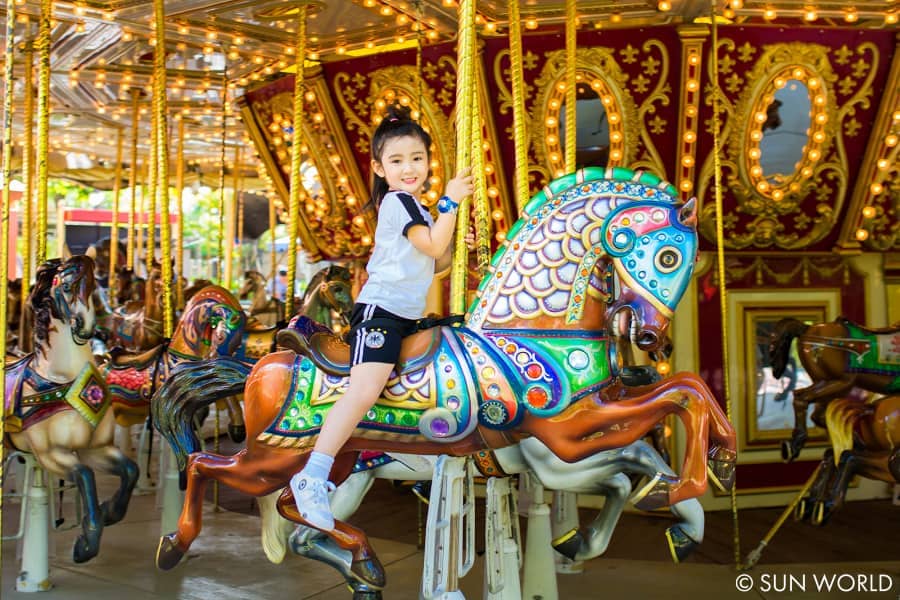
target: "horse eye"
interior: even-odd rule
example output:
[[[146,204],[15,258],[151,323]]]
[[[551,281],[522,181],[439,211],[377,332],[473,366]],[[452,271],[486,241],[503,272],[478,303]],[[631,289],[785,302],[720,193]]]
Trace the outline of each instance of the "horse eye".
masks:
[[[682,260],[681,252],[677,248],[671,247],[665,247],[656,254],[654,261],[655,265],[659,272],[666,274],[673,272],[680,267]]]

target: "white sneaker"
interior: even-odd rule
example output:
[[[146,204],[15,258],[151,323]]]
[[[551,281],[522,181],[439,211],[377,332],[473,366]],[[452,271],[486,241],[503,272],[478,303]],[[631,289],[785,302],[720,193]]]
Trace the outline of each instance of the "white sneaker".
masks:
[[[294,475],[289,483],[294,496],[296,506],[302,518],[310,525],[324,532],[331,532],[335,526],[334,518],[330,508],[328,493],[335,490],[334,484],[326,480],[305,476],[302,472]]]

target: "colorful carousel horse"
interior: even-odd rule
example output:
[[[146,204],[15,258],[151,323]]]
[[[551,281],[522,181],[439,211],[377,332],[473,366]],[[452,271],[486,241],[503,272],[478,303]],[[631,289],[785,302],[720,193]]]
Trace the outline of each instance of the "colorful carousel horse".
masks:
[[[405,340],[399,364],[377,405],[367,414],[337,458],[332,474],[338,483],[348,476],[360,449],[409,453],[466,455],[506,447],[533,435],[563,462],[578,462],[600,452],[633,444],[668,414],[678,414],[688,432],[685,459],[678,476],[658,474],[636,502],[640,508],[656,508],[696,497],[706,491],[707,467],[714,482],[728,488],[733,484],[735,456],[735,433],[705,382],[686,372],[650,386],[627,388],[618,382],[615,362],[609,361],[610,325],[619,311],[628,311],[627,329],[640,350],[659,351],[675,308],[691,277],[697,246],[694,204],[679,205],[675,188],[653,176],[624,170],[587,169],[554,181],[531,201],[499,250],[461,327],[438,327],[421,331]],[[187,495],[177,531],[161,538],[156,565],[167,570],[180,561],[200,531],[203,492],[210,478],[257,497],[282,489],[307,459],[328,409],[347,386],[349,347],[320,331],[308,339],[308,356],[278,351],[257,362],[248,376],[241,362],[224,359],[186,366],[174,373],[153,399],[153,412],[161,431],[183,465],[189,437],[189,414],[216,399],[209,382],[216,382],[222,395],[244,389],[248,447],[232,457],[193,451],[186,461]],[[328,537],[353,555],[351,571],[358,580],[379,588],[384,582],[384,571],[363,532],[339,520]],[[278,509],[286,518],[304,525],[288,488],[278,499]]]
[[[334,264],[320,270],[313,275],[299,304],[297,314],[306,316],[316,322],[330,328],[334,326],[332,313],[337,313],[343,322],[343,326],[348,326],[353,306],[352,281],[352,274],[347,267]]]
[[[832,514],[843,506],[847,489],[852,479],[856,475],[893,484],[900,483],[900,394],[877,398],[870,403],[848,398],[835,399],[825,409],[825,422],[832,447],[826,451],[817,477],[808,494],[795,508],[795,518],[802,520],[808,519],[815,525],[825,524]]]
[[[138,466],[113,445],[114,421],[106,384],[94,363],[89,341],[94,332],[95,318],[92,295],[95,287],[93,261],[87,256],[74,256],[64,262],[56,259],[39,266],[29,301],[34,317],[35,353],[5,367],[5,385],[7,404],[4,408],[8,439],[14,448],[31,453],[42,468],[76,484],[84,511],[81,533],[75,543],[73,554],[75,562],[84,562],[97,555],[103,527],[119,522],[124,517],[138,476]],[[94,476],[94,468],[112,473],[120,479],[119,487],[110,499],[100,503]]]
[[[146,281],[143,301],[130,301],[119,306],[105,319],[101,323],[101,327],[107,332],[107,347],[119,346],[128,351],[139,352],[150,350],[164,341],[163,322],[163,304],[162,271],[160,263],[155,263]]]
[[[283,302],[277,298],[269,296],[266,286],[266,277],[261,273],[254,270],[249,270],[244,272],[244,282],[238,293],[238,298],[242,300],[252,296],[252,303],[248,311],[250,315],[266,326],[273,326],[285,319]]]
[[[246,319],[240,305],[231,293],[218,286],[207,286],[193,296],[186,306],[170,340],[140,354],[112,353],[111,358],[102,368],[112,399],[112,404],[118,424],[125,427],[144,422],[150,411],[150,400],[154,392],[175,366],[186,361],[194,361],[233,354],[242,341]],[[237,401],[226,403],[229,412],[230,422],[228,429],[230,437],[237,442],[244,440],[243,414]]]
[[[782,457],[789,461],[796,458],[808,438],[806,419],[809,404],[816,404],[810,419],[819,426],[825,427],[825,409],[829,402],[838,398],[845,398],[854,387],[879,394],[891,394],[900,392],[900,352],[898,348],[900,328],[869,329],[841,317],[832,322],[807,325],[795,319],[786,318],[776,324],[769,350],[773,376],[780,379],[788,365],[791,343],[796,338],[800,362],[812,380],[812,385],[795,391],[793,398],[795,418],[791,439],[782,442]]]

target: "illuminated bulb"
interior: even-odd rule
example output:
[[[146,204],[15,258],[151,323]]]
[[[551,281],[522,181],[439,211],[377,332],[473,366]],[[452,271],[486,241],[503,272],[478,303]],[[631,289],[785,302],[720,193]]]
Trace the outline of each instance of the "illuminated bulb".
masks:
[[[739,10],[739,9],[743,8],[743,4],[742,0],[731,0],[730,3],[730,7],[735,10]]]
[[[363,217],[359,215],[358,215],[353,218],[353,224],[357,226],[357,227],[361,227],[363,226],[365,222]]]
[[[820,152],[817,150],[811,150],[808,155],[810,159],[811,160],[815,161],[816,159],[817,161],[820,156]]]
[[[890,12],[885,15],[885,23],[888,24],[894,24],[898,23],[898,13],[896,12]]]
[[[337,54],[342,55],[344,55],[346,52],[346,47],[342,45],[341,46],[337,46],[336,50]]]
[[[685,192],[688,192],[692,190],[693,186],[692,182],[687,179],[683,179],[680,185],[681,190]]]
[[[844,20],[849,23],[857,22],[858,18],[858,15],[855,9],[849,9],[844,16]]]
[[[890,134],[892,135],[888,135],[885,139],[885,145],[889,147],[893,147],[897,145],[898,141],[898,136],[895,134]]]
[[[764,192],[768,191],[769,187],[770,187],[767,181],[761,181],[757,184],[757,188],[760,192]]]
[[[240,36],[235,36],[232,41],[234,42],[232,43],[238,46],[242,45],[244,42],[243,38]]]
[[[658,3],[658,10],[661,11],[665,12],[671,10],[672,7],[670,2],[666,0],[660,0]]]
[[[750,158],[754,160],[758,160],[761,156],[761,152],[759,148],[752,148],[748,153]]]
[[[890,163],[887,159],[879,159],[877,162],[877,167],[882,170],[887,169]]]
[[[775,19],[777,15],[776,11],[772,8],[766,8],[764,11],[763,15],[766,20],[773,20]]]
[[[868,231],[864,229],[858,229],[855,235],[856,239],[860,241],[864,241],[868,239],[869,235]]]
[[[773,191],[772,196],[774,200],[779,201],[783,198],[783,193],[781,190],[777,189]]]
[[[750,137],[752,141],[759,142],[762,138],[762,132],[759,130],[755,130],[751,132]]]
[[[804,9],[804,20],[811,22],[817,20],[818,16],[816,9],[813,7],[808,7]]]
[[[616,12],[613,12],[610,17],[610,21],[613,23],[619,23],[622,21],[622,17],[620,13]]]
[[[526,29],[530,29],[532,30],[537,28],[538,27],[538,23],[537,19],[533,18],[530,18],[526,19],[525,24]]]
[[[614,161],[617,161],[621,159],[622,155],[621,151],[617,150],[615,150],[610,153],[610,159]]]
[[[123,31],[122,36],[122,41],[127,42],[129,42],[133,40],[133,35],[131,32],[127,31]]]
[[[696,91],[698,87],[698,82],[693,79],[689,79],[687,83],[687,89],[690,91]]]
[[[699,56],[696,54],[692,54],[689,58],[689,64],[693,65],[697,65],[699,62]]]
[[[682,159],[682,164],[686,167],[692,167],[694,163],[694,161],[693,157],[689,156],[684,156]]]
[[[867,206],[863,208],[862,213],[863,217],[867,219],[871,219],[875,216],[876,212],[875,208],[871,206]]]
[[[870,187],[870,191],[872,195],[876,195],[880,194],[883,190],[883,186],[881,184],[876,182],[877,183],[873,183]]]
[[[762,168],[758,165],[756,165],[752,167],[750,171],[752,176],[757,177],[759,177],[762,173]]]
[[[656,364],[656,370],[661,376],[665,376],[669,374],[671,370],[671,367],[669,363],[664,361],[661,361]]]
[[[797,79],[803,79],[804,73],[804,71],[800,68],[795,68],[792,73],[793,77]]]
[[[688,143],[693,143],[696,139],[696,133],[692,131],[689,131],[684,133],[684,141]]]

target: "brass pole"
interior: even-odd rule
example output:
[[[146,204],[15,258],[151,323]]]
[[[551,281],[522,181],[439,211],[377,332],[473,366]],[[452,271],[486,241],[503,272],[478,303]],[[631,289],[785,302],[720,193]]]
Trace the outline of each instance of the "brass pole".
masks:
[[[529,199],[527,135],[527,115],[525,107],[525,95],[523,65],[523,57],[521,23],[519,15],[519,0],[511,0],[510,5],[509,35],[510,49],[510,73],[513,101],[513,131],[515,146],[515,184],[517,209],[521,212]]]
[[[237,200],[238,171],[240,159],[240,146],[235,147],[235,155],[232,172],[232,193],[230,199],[226,199],[225,226],[226,236],[224,274],[224,287],[230,290],[233,278],[234,243],[235,235],[236,200]]]
[[[24,99],[24,130],[22,168],[22,177],[25,188],[21,201],[23,217],[21,234],[24,242],[23,253],[22,298],[26,298],[30,292],[34,248],[33,237],[33,230],[34,208],[33,204],[34,192],[34,172],[35,168],[34,151],[34,112],[35,108],[34,93],[33,60],[33,43],[29,41],[25,43],[24,56],[24,79],[23,83]],[[20,334],[24,332],[24,327],[26,311],[26,303],[22,301],[21,327]]]
[[[224,279],[225,275],[225,214],[226,210],[225,193],[226,169],[226,123],[223,111],[220,133],[220,161],[219,184],[219,215],[217,236],[218,240],[217,254],[218,266],[217,278],[220,284],[227,288],[228,287]],[[223,91],[223,95],[227,97],[227,80],[226,73],[223,72],[222,77]],[[223,98],[223,105],[226,99]]]
[[[238,257],[239,272],[243,272],[243,242],[244,214],[244,200],[241,191],[242,151],[242,147],[237,145],[235,153],[235,168],[233,180],[233,193],[235,198],[237,214],[236,237],[240,253]]]
[[[154,0],[154,5],[156,45],[154,49],[154,78],[155,90],[154,101],[156,128],[156,133],[154,137],[156,153],[156,174],[158,202],[161,218],[161,238],[164,333],[166,338],[170,338],[174,328],[174,319],[172,297],[172,280],[173,272],[171,258],[171,237],[168,170],[169,166],[168,133],[168,114],[166,86],[167,75],[166,70],[165,8],[164,0]],[[151,237],[154,237],[155,210],[151,214]]]
[[[176,307],[184,308],[184,288],[183,283],[184,271],[183,256],[184,252],[183,231],[184,158],[184,137],[185,131],[184,120],[181,116],[176,116],[178,123],[178,142],[176,150],[176,179],[177,213],[176,233],[177,237],[177,252],[175,257],[176,275]]]
[[[307,4],[302,4],[299,9],[296,35],[295,39],[296,67],[293,95],[293,112],[292,123],[293,127],[289,201],[287,285],[285,311],[285,318],[294,314],[294,285],[296,273],[296,263],[298,247],[297,240],[299,224],[300,201],[302,182],[300,173],[302,160],[301,148],[302,142],[304,75],[306,48]]]
[[[39,57],[38,90],[37,155],[37,237],[36,264],[40,265],[47,260],[48,189],[49,161],[49,121],[50,87],[50,60],[52,0],[40,0],[39,30],[36,45]]]
[[[117,132],[116,162],[114,171],[113,196],[113,205],[110,235],[109,264],[109,271],[108,288],[111,292],[109,299],[110,306],[115,306],[116,302],[117,277],[119,226],[119,214],[124,138],[123,131],[120,127]]]
[[[158,100],[157,79],[154,75],[152,82],[152,97],[150,137],[150,147],[147,171],[148,178],[147,183],[148,190],[144,205],[147,215],[145,259],[146,270],[148,278],[155,262],[156,228],[157,198],[159,184],[158,149],[159,145],[158,124],[159,116],[155,106]],[[150,302],[149,298],[144,302]]]
[[[145,160],[143,166],[144,170],[140,187],[141,193],[137,218],[135,260],[135,266],[139,261],[139,254],[144,245],[145,227],[148,221],[146,212],[147,208],[147,196],[148,192],[147,187],[150,173],[149,169],[150,161],[148,156]],[[149,276],[149,272],[145,274]]]
[[[566,39],[565,104],[566,108],[565,115],[565,165],[567,172],[571,173],[576,170],[577,127],[576,112],[577,97],[576,78],[576,54],[577,50],[576,39],[577,23],[576,0],[566,0]]]
[[[4,74],[4,107],[2,163],[0,167],[3,176],[2,205],[0,212],[0,338],[6,343],[7,328],[8,269],[9,256],[10,208],[10,188],[12,172],[12,141],[13,115],[14,41],[15,17],[15,0],[7,0],[6,5],[5,43],[6,59]],[[0,415],[0,439],[5,439],[5,416]],[[6,407],[6,385],[0,391],[0,407]],[[3,476],[3,451],[0,447],[0,481]],[[0,494],[0,525],[2,525],[2,494]],[[0,567],[2,567],[2,550],[0,550]]]
[[[275,198],[273,193],[268,193],[269,207],[269,221],[270,243],[270,275],[269,279],[272,283],[273,297],[275,294],[275,289],[274,285],[277,275],[277,265],[276,234],[277,220],[275,204]],[[286,318],[289,313],[285,313]]]
[[[135,236],[137,205],[138,156],[138,140],[140,123],[139,100],[140,90],[132,87],[132,126],[130,172],[129,183],[131,194],[127,238],[127,267],[133,270],[135,266]]]

